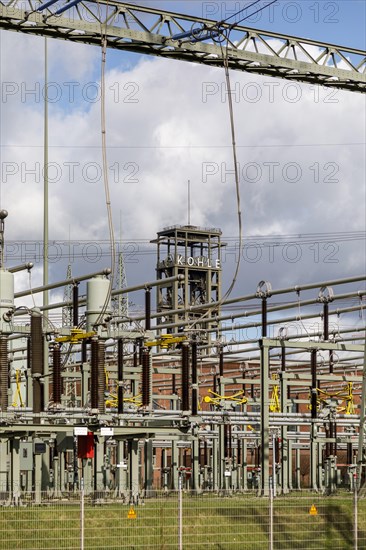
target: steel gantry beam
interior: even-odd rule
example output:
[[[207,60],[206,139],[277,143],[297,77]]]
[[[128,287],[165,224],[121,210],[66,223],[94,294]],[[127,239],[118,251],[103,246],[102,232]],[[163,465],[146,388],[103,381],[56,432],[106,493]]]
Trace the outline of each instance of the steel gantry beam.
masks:
[[[249,28],[181,14],[110,0],[91,1],[87,0],[49,0],[42,3],[37,0],[0,0],[0,28],[31,34],[46,36],[82,43],[100,45],[104,36],[109,48],[204,64],[210,66],[222,66],[226,54],[230,69],[361,92],[366,92],[366,52],[358,49],[338,46],[301,38]]]

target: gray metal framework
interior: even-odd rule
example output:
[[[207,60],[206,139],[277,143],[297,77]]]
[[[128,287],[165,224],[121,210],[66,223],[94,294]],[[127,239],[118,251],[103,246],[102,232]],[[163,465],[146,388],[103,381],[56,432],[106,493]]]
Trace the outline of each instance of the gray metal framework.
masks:
[[[235,70],[338,88],[351,91],[366,92],[366,52],[355,48],[350,48],[282,34],[258,30],[238,25],[222,24],[219,28],[216,21],[110,0],[70,2],[70,7],[63,3],[37,3],[33,0],[0,0],[0,28],[31,34],[46,36],[81,43],[100,45],[104,37],[109,48],[204,64],[208,66],[222,66],[226,54],[229,67]],[[193,29],[201,29],[207,36],[207,40],[197,40],[191,37],[180,39],[174,38]],[[61,15],[54,15],[59,10]]]

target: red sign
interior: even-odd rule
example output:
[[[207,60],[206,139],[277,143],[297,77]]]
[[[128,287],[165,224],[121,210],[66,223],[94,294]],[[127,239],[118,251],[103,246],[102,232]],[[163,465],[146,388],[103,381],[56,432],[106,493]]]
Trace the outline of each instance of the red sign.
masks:
[[[90,458],[94,458],[94,436],[93,432],[87,432],[89,433],[85,436],[78,436],[78,458],[85,459]]]

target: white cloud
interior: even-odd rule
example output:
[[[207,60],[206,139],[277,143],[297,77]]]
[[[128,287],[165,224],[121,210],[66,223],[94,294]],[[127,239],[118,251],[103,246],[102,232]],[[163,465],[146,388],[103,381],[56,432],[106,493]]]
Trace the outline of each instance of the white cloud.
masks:
[[[107,128],[109,179],[117,235],[121,210],[124,238],[154,238],[156,231],[165,226],[187,222],[187,180],[191,179],[192,199],[191,219],[193,224],[223,228],[223,239],[237,235],[236,207],[227,98],[223,70],[193,64],[156,59],[143,59],[135,66],[125,69],[121,53],[121,71],[116,63],[107,74]],[[365,106],[361,95],[324,89],[232,71],[237,149],[239,165],[244,235],[327,233],[332,242],[332,233],[365,230],[365,204],[364,145],[351,145],[365,142]],[[82,91],[99,70],[99,49],[55,42],[50,48],[49,63],[53,80],[57,75],[63,94],[61,101],[50,105],[50,184],[50,239],[67,239],[70,231],[73,239],[107,239],[108,233],[101,165],[100,104],[78,94],[70,103],[64,83],[70,80],[80,81]],[[14,239],[40,239],[42,235],[43,102],[28,100],[24,103],[19,92],[2,104],[2,145],[13,145],[2,149],[2,185],[1,206],[8,209],[7,236]],[[301,261],[292,263],[281,259],[271,264],[268,259],[243,266],[246,280],[272,279],[283,282],[332,277],[335,270],[341,275],[363,271],[364,257],[359,242],[338,245],[337,264],[326,264],[324,249],[320,261],[315,262],[312,250],[303,249]],[[2,45],[12,49],[13,64],[2,65],[2,81],[42,81],[42,39],[16,35],[16,41],[2,32]]]

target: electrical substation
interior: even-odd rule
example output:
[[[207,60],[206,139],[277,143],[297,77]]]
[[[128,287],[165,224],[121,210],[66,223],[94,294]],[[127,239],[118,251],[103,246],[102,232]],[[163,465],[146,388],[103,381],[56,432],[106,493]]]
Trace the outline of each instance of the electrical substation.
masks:
[[[77,277],[60,273],[60,281],[18,292],[13,280],[17,271],[31,270],[33,265],[5,266],[6,225],[13,212],[9,211],[1,210],[0,327],[0,491],[9,494],[34,491],[40,503],[44,493],[53,498],[83,486],[87,495],[107,491],[135,502],[155,490],[176,491],[181,478],[186,489],[221,492],[256,490],[259,495],[267,496],[271,485],[280,495],[302,488],[331,492],[363,482],[365,457],[364,431],[366,396],[365,332],[365,275],[310,283],[296,280],[290,288],[272,288],[268,272],[248,296],[226,296],[222,287],[224,236],[219,228],[199,227],[190,224],[159,228],[151,241],[156,247],[156,270],[140,285],[125,286],[123,255],[118,256],[118,281],[111,281],[111,268]],[[116,1],[73,1],[54,11],[53,0],[34,6],[32,0],[0,1],[0,28],[96,45],[105,40],[105,47],[223,67],[222,50],[226,51],[228,68],[347,90],[351,93],[366,91],[365,52],[236,26],[217,43],[209,38],[221,33],[215,22]],[[41,307],[25,307],[21,298],[62,288],[65,298],[62,303],[46,303]],[[126,297],[136,296],[144,305],[144,314],[129,316]],[[62,308],[62,326],[54,326],[47,313]],[[323,52],[316,60],[306,50],[315,46]],[[94,21],[84,19],[83,7],[94,14]],[[354,326],[340,326],[344,315]],[[236,334],[231,342],[225,334]],[[277,51],[270,43],[277,39]]]
[[[63,303],[65,326],[57,328],[43,321],[43,308],[14,307],[14,299],[32,292],[14,292],[14,272],[19,269],[32,269],[29,264],[11,269],[1,268],[1,486],[4,491],[45,491],[57,496],[83,483],[86,491],[110,491],[135,497],[155,489],[177,489],[179,472],[183,472],[188,486],[198,491],[208,490],[223,491],[255,488],[263,495],[268,491],[270,476],[275,476],[278,491],[285,493],[303,486],[334,491],[338,485],[351,485],[356,466],[362,464],[363,432],[359,430],[362,401],[364,346],[361,329],[338,330],[330,320],[344,313],[362,311],[365,291],[353,290],[338,295],[332,288],[361,285],[365,277],[274,290],[263,280],[253,294],[229,300],[244,309],[254,301],[255,309],[229,316],[220,311],[211,316],[213,300],[220,305],[220,230],[178,225],[158,232],[157,279],[138,287],[114,289],[109,297],[109,270],[51,284],[48,288],[68,286],[73,300]],[[118,309],[119,297],[132,292],[144,293],[145,313],[134,328]],[[259,327],[259,340],[235,342],[246,346],[240,354],[234,353],[225,339],[225,332],[233,327],[223,322],[230,317],[237,330]],[[310,315],[318,329],[310,338],[302,324]],[[286,295],[287,305],[271,307],[271,298]],[[355,306],[337,309],[337,300],[355,300]],[[2,248],[5,241],[6,211],[1,211]],[[157,293],[157,312],[151,312],[151,292],[154,287]],[[289,308],[304,311],[299,317],[281,315]],[[261,315],[261,322],[241,321],[242,316]],[[81,281],[87,279],[86,296],[77,294]],[[313,290],[313,299],[301,300],[300,292]],[[310,306],[318,306],[317,313],[306,313]],[[34,294],[45,289],[41,287],[31,289]]]

